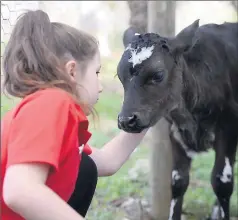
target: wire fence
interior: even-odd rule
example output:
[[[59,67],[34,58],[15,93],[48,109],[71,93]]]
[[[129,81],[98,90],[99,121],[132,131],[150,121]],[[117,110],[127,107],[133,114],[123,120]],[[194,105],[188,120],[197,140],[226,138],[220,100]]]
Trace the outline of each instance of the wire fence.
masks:
[[[26,10],[30,10],[28,9],[34,10],[38,8],[39,8],[39,1],[1,1],[1,60],[2,62],[2,57],[6,46],[10,36],[18,17]],[[2,88],[3,76],[2,71],[1,72],[1,90],[2,92]],[[1,68],[2,70],[2,65],[1,64]]]
[[[12,30],[18,17],[26,10],[31,9],[33,10],[38,8],[39,6],[39,2],[37,1],[1,1],[1,57],[8,40],[10,36]]]

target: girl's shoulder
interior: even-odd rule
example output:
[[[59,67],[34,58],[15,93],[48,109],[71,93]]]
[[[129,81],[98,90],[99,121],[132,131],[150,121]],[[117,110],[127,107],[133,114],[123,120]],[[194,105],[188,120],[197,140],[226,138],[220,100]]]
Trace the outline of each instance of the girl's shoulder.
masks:
[[[59,111],[61,111],[63,107],[64,108],[74,109],[76,105],[76,104],[71,95],[62,89],[56,88],[46,88],[48,89],[39,90],[29,95],[22,99],[22,101],[18,104],[17,109],[21,109],[24,107],[28,107],[32,109],[33,112],[36,111],[38,112],[40,108],[41,109],[43,114],[48,110],[52,109]],[[15,111],[17,114],[17,110]]]
[[[74,101],[70,95],[70,94],[63,90],[64,89],[56,88],[49,88],[45,89],[39,90],[25,97],[22,101],[30,101],[34,99],[51,100],[56,102],[59,101],[65,101],[74,103]]]
[[[75,103],[71,95],[62,89],[54,88],[49,88],[37,91],[25,97],[11,110],[4,116],[4,121],[8,121],[13,119],[23,112],[26,112],[25,117],[27,118],[29,114],[32,115],[48,114],[52,115],[52,119],[56,114],[60,115],[60,111],[62,114],[68,111],[78,122],[82,121],[88,123],[87,117],[86,116],[79,105]]]

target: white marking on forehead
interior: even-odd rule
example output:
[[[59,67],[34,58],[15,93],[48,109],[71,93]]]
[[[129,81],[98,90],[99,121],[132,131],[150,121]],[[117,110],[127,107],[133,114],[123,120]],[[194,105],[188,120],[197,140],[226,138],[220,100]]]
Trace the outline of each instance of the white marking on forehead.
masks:
[[[226,157],[225,158],[225,164],[222,175],[220,178],[220,180],[224,183],[231,182],[232,171],[232,167],[231,167],[229,159]]]
[[[124,50],[130,50],[131,54],[131,58],[127,61],[130,62],[133,64],[133,67],[141,63],[147,59],[151,57],[151,56],[153,52],[154,48],[153,44],[151,47],[144,47],[136,49],[131,48],[131,45],[130,45]],[[138,53],[138,49],[141,49],[140,53],[139,51]]]
[[[174,208],[176,204],[177,200],[176,199],[172,199],[170,207],[170,211],[169,218],[168,220],[172,220],[173,215],[174,211]]]
[[[181,146],[184,150],[187,156],[192,159],[195,155],[196,156],[197,153],[189,149],[185,143],[184,142],[178,129],[176,125],[175,124],[174,122],[171,127],[171,130],[174,138]]]
[[[135,36],[141,35],[139,33],[135,33]]]

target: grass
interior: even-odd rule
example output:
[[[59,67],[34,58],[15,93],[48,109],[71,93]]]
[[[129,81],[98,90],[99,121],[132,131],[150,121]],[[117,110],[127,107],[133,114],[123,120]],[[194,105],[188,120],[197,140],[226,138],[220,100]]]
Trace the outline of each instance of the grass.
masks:
[[[144,140],[139,148],[116,174],[110,177],[99,178],[95,195],[87,217],[88,220],[122,220],[125,214],[123,210],[112,205],[111,202],[118,199],[130,196],[145,198],[143,197],[149,198],[150,194],[148,183],[148,173],[140,175],[139,174],[138,181],[131,180],[129,172],[137,164],[138,160],[144,159],[146,161],[149,157],[149,143]],[[208,153],[197,157],[193,162],[191,172],[191,182],[196,184],[190,184],[185,196],[184,203],[184,210],[192,213],[196,216],[195,220],[205,216],[210,212],[215,196],[210,185],[210,174],[212,169],[214,158],[214,154],[212,151]],[[119,132],[116,121],[117,119],[117,115],[120,111],[122,100],[122,96],[116,93],[106,91],[101,95],[99,103],[95,106],[100,118],[98,125],[96,122],[94,127],[93,123],[90,124],[90,130],[93,135],[89,142],[93,146],[100,148],[107,142],[113,138]],[[238,192],[237,186],[238,176],[238,162],[235,168],[235,190],[234,190],[231,202],[231,210],[232,216],[238,216],[238,210],[237,206],[238,202],[237,198]],[[1,98],[1,117],[14,106],[19,100],[15,99],[10,100],[2,95]],[[103,68],[108,74],[105,78],[113,80],[115,66],[111,64]]]
[[[5,95],[1,95],[1,118],[10,110],[18,103],[19,99],[10,97],[6,97]]]

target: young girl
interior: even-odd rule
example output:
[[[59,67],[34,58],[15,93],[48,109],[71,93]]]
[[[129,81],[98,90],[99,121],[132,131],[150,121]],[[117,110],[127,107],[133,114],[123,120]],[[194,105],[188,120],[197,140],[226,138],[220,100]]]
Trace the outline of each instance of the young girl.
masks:
[[[97,42],[93,37],[64,24],[50,21],[48,15],[42,11],[30,11],[23,15],[17,22],[7,45],[3,59],[4,87],[10,95],[22,98],[21,102],[11,111],[6,114],[2,121],[1,148],[1,212],[3,220],[81,220],[86,214],[94,193],[98,176],[109,176],[118,171],[141,141],[146,133],[146,130],[139,134],[130,134],[123,131],[100,150],[86,145],[92,134],[88,130],[88,123],[87,116],[93,112],[93,107],[97,101],[102,88],[97,76],[100,69],[100,57]]]

